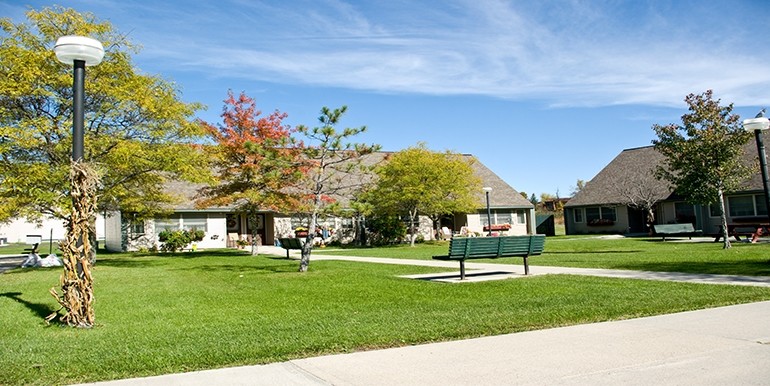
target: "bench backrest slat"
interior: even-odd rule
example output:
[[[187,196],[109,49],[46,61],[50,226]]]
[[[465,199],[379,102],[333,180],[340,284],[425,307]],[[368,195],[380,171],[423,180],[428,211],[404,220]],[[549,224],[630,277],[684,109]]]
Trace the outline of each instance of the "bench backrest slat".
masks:
[[[531,235],[529,236],[509,236],[470,238],[460,237],[454,238],[450,241],[449,252],[449,256],[458,258],[473,258],[488,257],[490,258],[512,256],[533,255],[541,254],[544,247],[545,235]]]
[[[681,224],[657,224],[653,226],[656,233],[680,233],[695,232],[694,226],[690,223],[685,223]]]

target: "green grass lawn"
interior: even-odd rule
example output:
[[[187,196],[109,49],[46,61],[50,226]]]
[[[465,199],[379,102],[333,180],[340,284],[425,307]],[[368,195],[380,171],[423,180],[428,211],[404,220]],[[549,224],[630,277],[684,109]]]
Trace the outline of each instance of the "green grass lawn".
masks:
[[[448,284],[400,278],[396,275],[435,272],[436,268],[335,261],[312,261],[309,273],[297,273],[298,261],[268,256],[252,257],[232,250],[163,255],[103,254],[94,268],[97,326],[89,330],[78,330],[55,325],[45,326],[42,319],[58,307],[47,290],[58,285],[60,268],[15,270],[0,275],[0,380],[0,384],[66,384],[279,361],[322,354],[346,352],[498,334],[667,313],[770,299],[770,288],[695,284],[559,275],[551,275],[466,284]],[[605,249],[619,250],[621,246],[610,248],[598,242],[599,253]]]
[[[662,242],[660,238],[641,238],[601,239],[590,237],[550,237],[546,239],[544,254],[530,257],[530,265],[536,265],[635,270],[765,276],[770,275],[770,243],[747,244],[735,242],[732,249],[724,250],[721,243],[705,242]],[[435,255],[447,254],[449,242],[419,244],[414,248],[404,245],[380,248],[317,249],[313,253],[324,254],[421,259],[430,259]],[[521,258],[474,260],[475,261],[521,264]]]
[[[24,250],[31,248],[31,244],[21,243],[10,243],[0,248],[0,255],[20,255],[29,253]],[[58,248],[58,242],[55,241],[51,244],[46,240],[39,246],[38,251],[40,256],[43,257],[47,256],[51,252],[58,255],[62,254]]]

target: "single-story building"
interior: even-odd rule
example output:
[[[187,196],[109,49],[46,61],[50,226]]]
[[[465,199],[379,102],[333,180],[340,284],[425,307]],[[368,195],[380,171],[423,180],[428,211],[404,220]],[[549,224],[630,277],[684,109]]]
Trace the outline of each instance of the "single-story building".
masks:
[[[245,216],[228,207],[196,208],[195,199],[200,186],[177,182],[170,183],[168,188],[182,197],[182,201],[171,208],[172,214],[166,217],[143,220],[134,219],[130,213],[116,212],[109,213],[106,219],[105,231],[106,247],[114,251],[131,251],[159,247],[158,233],[164,230],[190,229],[203,230],[206,236],[194,246],[202,249],[236,247],[239,240],[250,240],[252,229]],[[491,221],[496,232],[513,235],[534,234],[536,225],[534,206],[518,192],[470,154],[464,156],[473,162],[473,168],[485,187],[491,187],[490,198]],[[271,245],[279,238],[294,237],[294,229],[307,224],[301,217],[288,213],[282,213],[266,210],[259,213],[256,229],[262,244]],[[457,213],[442,219],[441,225],[453,233],[459,233],[464,227],[467,232],[482,234],[486,233],[487,219],[485,192],[479,191],[479,209],[473,213]],[[356,218],[334,217],[321,220],[320,224],[334,238],[343,242],[350,241],[355,236]],[[427,217],[420,216],[419,232],[426,239],[434,239],[432,223]],[[389,152],[378,152],[366,156],[364,163],[372,165],[383,161]],[[344,206],[350,197],[335,197]]]
[[[66,225],[64,220],[48,217],[44,217],[38,222],[30,222],[23,218],[17,218],[13,219],[7,223],[0,223],[0,245],[10,243],[25,243],[28,236],[39,236],[47,242],[50,240],[57,242],[64,239],[66,232]],[[105,229],[104,216],[99,213],[96,218],[96,225],[97,239],[101,241],[104,237]]]
[[[690,223],[705,234],[717,235],[720,231],[719,205],[696,205],[686,202],[682,197],[677,195],[667,181],[656,178],[655,169],[666,160],[653,146],[648,146],[624,150],[591,180],[585,184],[584,188],[565,204],[564,211],[566,234],[615,233],[623,234],[648,233],[646,212],[631,203],[645,201],[654,203],[655,224]],[[758,171],[744,183],[739,191],[725,195],[728,223],[761,219],[763,223],[767,217],[761,175]],[[753,165],[758,162],[756,143],[753,139],[744,146],[744,164]]]

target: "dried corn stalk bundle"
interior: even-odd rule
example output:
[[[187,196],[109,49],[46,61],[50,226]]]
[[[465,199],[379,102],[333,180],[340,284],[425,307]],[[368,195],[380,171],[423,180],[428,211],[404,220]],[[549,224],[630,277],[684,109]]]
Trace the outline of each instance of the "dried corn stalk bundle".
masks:
[[[96,213],[97,199],[96,193],[98,178],[96,171],[84,162],[73,162],[70,173],[71,183],[71,194],[73,206],[68,226],[68,230],[65,240],[60,243],[64,270],[61,279],[62,295],[58,294],[54,288],[50,290],[66,313],[59,318],[62,322],[74,327],[89,328],[94,325],[93,294],[93,281],[91,273],[91,264],[89,259],[91,250],[89,236],[91,224],[91,217]],[[46,319],[52,320],[58,313],[58,311]]]

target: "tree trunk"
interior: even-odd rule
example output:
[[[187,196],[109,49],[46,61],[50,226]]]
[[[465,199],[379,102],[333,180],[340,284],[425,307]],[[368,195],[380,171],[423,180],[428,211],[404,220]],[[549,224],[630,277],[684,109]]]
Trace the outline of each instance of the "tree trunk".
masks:
[[[410,220],[410,246],[413,247],[415,246],[416,232],[415,223],[415,219],[417,215],[417,211],[415,210],[410,210],[409,216]]]
[[[258,220],[257,222],[258,214],[254,211],[249,212],[248,220],[249,224],[252,230],[251,237],[251,256],[258,256],[258,228],[257,230]]]
[[[91,275],[91,249],[90,235],[92,230],[91,221],[96,209],[96,188],[98,184],[98,176],[95,171],[86,164],[81,162],[73,162],[71,168],[71,193],[73,207],[68,225],[68,231],[65,239],[60,246],[63,255],[62,259],[64,271],[61,277],[61,297],[53,287],[50,292],[66,312],[59,320],[70,326],[84,328],[91,328],[94,324],[95,316],[93,306],[93,279]],[[52,320],[58,314],[54,313],[46,319]]]
[[[434,230],[435,240],[444,240],[444,235],[442,231],[441,233],[441,218],[440,216],[436,218],[431,217],[431,219],[433,223]]]
[[[654,207],[648,207],[647,209],[646,207],[647,213],[647,218],[648,234],[652,236],[653,230],[653,225],[655,221],[655,214],[653,208]]]
[[[313,211],[311,215],[310,223],[308,229],[308,233],[306,237],[305,243],[301,250],[301,257],[300,261],[299,272],[307,272],[309,268],[310,260],[317,224],[317,211]]]
[[[720,230],[724,241],[723,244],[723,249],[727,249],[731,248],[731,244],[729,238],[728,230],[727,225],[726,211],[724,198],[724,194],[721,188],[718,191],[718,197],[720,205],[720,216],[721,226],[720,224],[721,229]]]
[[[360,246],[366,246],[367,242],[367,237],[365,223],[365,216],[359,216],[356,220],[356,225],[357,233],[355,238],[358,242]]]

